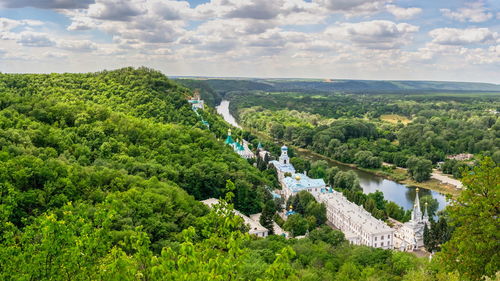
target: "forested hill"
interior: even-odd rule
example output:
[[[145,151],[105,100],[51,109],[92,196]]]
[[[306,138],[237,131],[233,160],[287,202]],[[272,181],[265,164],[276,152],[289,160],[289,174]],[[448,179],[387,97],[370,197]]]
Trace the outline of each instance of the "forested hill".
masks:
[[[284,92],[288,91],[293,92],[333,92],[356,93],[399,93],[403,94],[408,93],[447,92],[500,92],[500,85],[487,83],[457,82],[433,81],[407,81],[347,80],[333,79],[328,81],[315,79],[232,79],[201,78],[183,78],[178,80],[182,83],[187,85],[193,81],[202,81],[203,84],[210,87],[212,91],[223,94],[233,91],[251,91]]]
[[[28,264],[35,262],[37,251],[43,252],[41,243],[51,243],[32,236],[46,223],[46,214],[54,219],[71,220],[64,214],[71,213],[76,216],[73,232],[87,223],[99,225],[97,213],[103,212],[112,216],[107,225],[110,238],[106,243],[120,243],[136,233],[135,228],[140,227],[151,240],[153,249],[159,250],[166,244],[176,240],[182,230],[196,223],[197,218],[209,213],[207,208],[195,200],[224,196],[226,181],[231,179],[238,189],[234,201],[237,208],[246,213],[258,213],[264,203],[264,187],[269,182],[259,171],[218,140],[227,129],[227,125],[210,109],[200,113],[210,122],[212,131],[206,129],[192,110],[186,99],[191,93],[185,88],[174,83],[159,72],[144,68],[125,68],[120,70],[81,74],[0,74],[0,250],[0,265],[17,255]],[[24,246],[18,243],[33,243],[32,251],[11,252]],[[51,247],[64,247],[55,240]],[[40,280],[42,276],[34,275],[34,279]],[[0,266],[0,280],[1,274],[5,267]]]

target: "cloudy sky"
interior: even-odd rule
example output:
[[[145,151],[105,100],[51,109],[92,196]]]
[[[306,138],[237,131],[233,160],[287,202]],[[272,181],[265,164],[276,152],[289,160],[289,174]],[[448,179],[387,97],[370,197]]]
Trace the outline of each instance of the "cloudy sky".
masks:
[[[85,72],[129,66],[146,66],[156,68],[169,75],[225,76],[236,77],[282,77],[474,81],[500,83],[500,0],[467,1],[455,0],[196,0],[184,1],[162,0],[0,0],[0,72]]]

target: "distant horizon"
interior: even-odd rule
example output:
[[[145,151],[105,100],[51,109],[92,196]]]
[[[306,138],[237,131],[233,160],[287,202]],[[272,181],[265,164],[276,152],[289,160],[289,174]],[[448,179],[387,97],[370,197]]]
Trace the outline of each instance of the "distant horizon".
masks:
[[[487,84],[496,85],[500,86],[500,82],[493,82],[471,81],[436,80],[414,79],[375,79],[353,78],[331,78],[297,77],[268,77],[246,76],[216,76],[194,75],[170,75],[159,69],[151,67],[148,67],[157,70],[161,72],[170,79],[185,78],[219,79],[240,80],[310,80],[327,80],[327,79],[335,81],[339,80],[360,81],[379,81],[392,82],[390,81],[399,82],[439,82],[462,83],[470,83]],[[58,72],[54,71],[50,72],[22,72],[0,71],[0,73],[9,74],[40,74],[63,73],[91,73],[103,71],[111,71],[123,68],[129,67],[131,66],[124,66],[122,67],[113,68],[107,69],[103,69],[92,71],[62,71]],[[138,66],[141,67],[146,67],[148,66]],[[319,81],[322,82],[327,82],[325,81]]]
[[[256,77],[246,76],[248,77],[240,76],[210,76],[176,75],[170,75],[164,74],[169,78],[175,79],[178,78],[194,78],[217,79],[242,80],[248,80],[252,79],[263,80],[321,80],[327,80],[327,79],[335,81],[341,80],[358,81],[369,81],[400,82],[439,82],[462,83],[470,83],[487,84],[496,85],[500,86],[500,82],[498,83],[491,82],[469,81],[463,81],[441,80],[424,80],[402,79],[368,79],[346,78],[318,78],[296,77]],[[328,82],[326,81],[318,81],[321,82]]]

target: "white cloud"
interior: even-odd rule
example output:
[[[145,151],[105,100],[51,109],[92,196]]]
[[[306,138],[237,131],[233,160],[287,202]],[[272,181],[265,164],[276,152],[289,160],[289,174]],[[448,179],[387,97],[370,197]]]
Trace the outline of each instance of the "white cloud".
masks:
[[[406,44],[410,43],[411,35],[419,30],[419,27],[405,23],[395,23],[391,21],[381,20],[373,20],[375,21],[370,21],[355,23],[341,23],[337,26],[327,29],[326,33],[329,35],[332,40],[343,38],[348,40],[360,46],[371,49],[391,49],[398,48]]]
[[[87,12],[87,15],[92,18],[104,20],[123,21],[127,21],[132,17],[140,15],[146,13],[140,2],[136,1],[118,0],[97,0],[96,3],[90,5]]]
[[[39,26],[43,25],[43,22],[36,20],[15,20],[7,18],[4,18],[0,17],[0,32],[4,32],[9,31],[17,27],[22,26],[26,27],[35,26]]]
[[[68,54],[60,52],[56,52],[48,51],[43,53],[43,57],[49,59],[61,59],[70,57],[68,55]]]
[[[34,47],[47,47],[54,46],[56,42],[52,40],[49,35],[44,33],[32,32],[25,31],[20,33],[16,36],[17,38],[16,42],[21,45],[23,46]]]
[[[196,13],[195,15],[194,9],[191,9],[189,2],[185,1],[158,0],[154,0],[149,3],[151,11],[161,18],[165,20],[181,20],[192,19],[196,18]]]
[[[372,14],[384,10],[385,4],[393,2],[391,0],[313,0],[313,2],[333,12],[343,13],[347,16],[359,15]]]
[[[72,51],[81,52],[89,52],[97,49],[97,45],[94,43],[88,40],[60,40],[56,43],[58,48]]]
[[[422,12],[422,9],[417,7],[404,8],[396,6],[397,5],[386,5],[386,8],[388,12],[392,14],[398,19],[410,19],[414,17]]]
[[[429,33],[428,42],[422,42],[425,36],[418,26],[402,22],[381,19],[392,18],[391,14],[398,20],[416,18],[428,7],[418,1],[420,9],[409,4],[402,7],[393,0],[208,0],[196,7],[185,0],[85,0],[78,2],[74,0],[0,0],[4,4],[51,9],[71,19],[70,24],[51,22],[44,23],[37,21],[0,18],[1,59],[7,62],[2,69],[20,69],[36,60],[39,71],[81,71],[130,65],[145,65],[165,70],[170,74],[252,76],[339,76],[357,78],[412,78],[415,72],[432,73],[431,78],[448,77],[469,77],[460,75],[474,66],[485,65],[490,69],[498,70],[500,43],[497,27],[479,28],[472,26],[463,29],[438,27],[439,21],[434,19],[421,23],[424,31],[435,28]],[[449,17],[466,22],[482,22],[500,14],[477,2],[460,9],[442,10]],[[69,32],[57,32],[64,26]],[[100,32],[80,32],[93,29]],[[64,60],[63,64],[49,63]],[[412,40],[418,34],[419,41]],[[478,27],[490,25],[491,21]]]
[[[94,0],[0,0],[0,6],[8,8],[16,8],[31,7],[45,9],[74,9],[87,8],[89,4],[94,3]]]
[[[143,43],[170,43],[175,41],[187,31],[183,28],[186,26],[189,19],[195,18],[194,11],[189,7],[189,3],[184,1],[173,1],[153,0],[149,1],[139,0],[96,0],[95,4],[90,5],[88,10],[66,10],[62,12],[72,20],[72,23],[66,28],[71,31],[95,29],[103,31],[113,37],[113,41],[120,45],[120,47],[126,47],[137,48]]]
[[[98,25],[95,20],[80,14],[75,14],[72,18],[72,22],[67,28],[68,31],[78,31],[89,30],[94,28]],[[72,15],[69,13],[65,13],[69,16]]]
[[[21,23],[20,21],[19,21],[6,18],[0,18],[0,32],[4,32],[9,31],[22,24]]]
[[[449,9],[440,9],[443,15],[449,18],[463,22],[473,22],[478,23],[487,21],[493,17],[493,13],[489,12],[489,9],[487,9],[482,1],[477,2],[467,3],[466,7],[460,8],[456,11],[453,11]]]
[[[229,18],[245,18],[263,20],[268,20],[276,18],[280,12],[280,8],[282,7],[283,1],[281,0],[270,1],[266,0],[251,0],[241,5],[237,6],[226,14],[225,16]]]
[[[440,28],[429,31],[429,35],[433,38],[434,43],[445,45],[458,45],[479,44],[495,42],[499,38],[499,34],[497,32],[493,32],[487,28],[470,28],[466,29],[448,28]]]

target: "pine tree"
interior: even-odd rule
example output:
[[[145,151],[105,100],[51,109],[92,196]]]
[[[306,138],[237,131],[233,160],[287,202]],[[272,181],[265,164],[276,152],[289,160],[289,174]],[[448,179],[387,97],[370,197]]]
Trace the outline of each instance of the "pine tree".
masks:
[[[431,233],[427,225],[427,223],[424,228],[423,238],[425,247],[427,251],[432,252],[433,250],[433,248],[431,244]]]
[[[259,220],[262,226],[269,230],[270,235],[274,234],[273,223],[273,219],[275,212],[275,205],[273,201],[271,200],[267,200],[265,205],[263,209]]]

